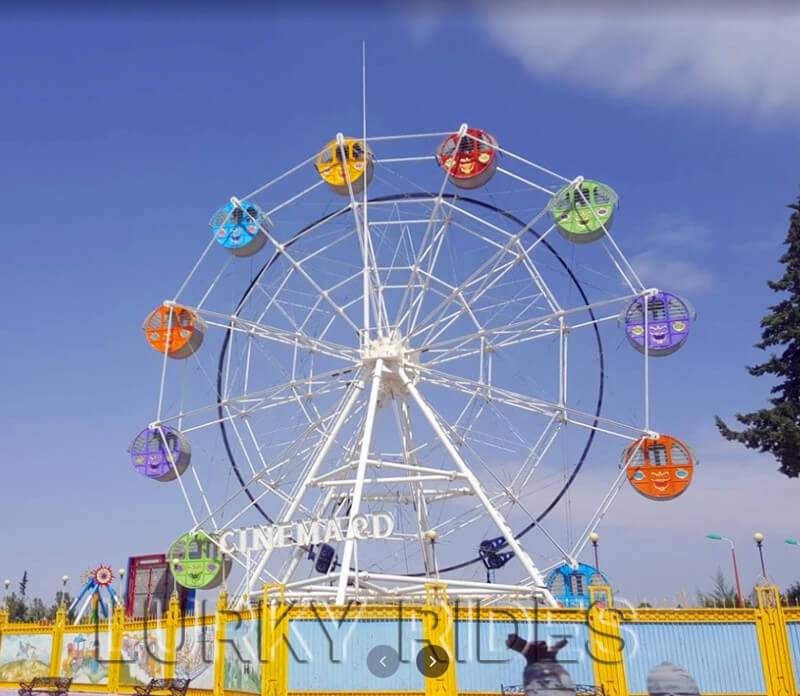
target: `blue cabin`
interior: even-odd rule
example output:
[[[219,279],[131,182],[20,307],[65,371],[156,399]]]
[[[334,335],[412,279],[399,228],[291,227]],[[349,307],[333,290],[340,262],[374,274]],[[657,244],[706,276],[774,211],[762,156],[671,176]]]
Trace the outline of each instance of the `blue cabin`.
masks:
[[[579,563],[577,569],[573,570],[569,564],[565,564],[553,570],[546,579],[546,586],[556,600],[566,607],[588,608],[590,604],[589,586],[609,585],[607,578],[598,570],[589,564]]]

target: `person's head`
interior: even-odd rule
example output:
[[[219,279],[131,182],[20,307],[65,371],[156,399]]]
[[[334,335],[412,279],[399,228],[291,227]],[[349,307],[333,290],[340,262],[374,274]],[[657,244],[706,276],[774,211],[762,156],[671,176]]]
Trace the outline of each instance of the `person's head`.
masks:
[[[665,662],[650,668],[647,677],[647,690],[650,696],[699,696],[699,689],[692,675],[681,666]]]

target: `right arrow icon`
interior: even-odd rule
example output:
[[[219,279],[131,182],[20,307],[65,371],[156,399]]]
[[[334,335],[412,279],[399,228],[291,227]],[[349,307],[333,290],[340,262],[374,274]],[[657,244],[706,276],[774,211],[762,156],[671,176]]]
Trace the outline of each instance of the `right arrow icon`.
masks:
[[[417,655],[416,660],[417,669],[426,677],[431,678],[435,678],[439,677],[445,673],[449,666],[449,657],[447,651],[439,645],[428,645],[420,650]]]

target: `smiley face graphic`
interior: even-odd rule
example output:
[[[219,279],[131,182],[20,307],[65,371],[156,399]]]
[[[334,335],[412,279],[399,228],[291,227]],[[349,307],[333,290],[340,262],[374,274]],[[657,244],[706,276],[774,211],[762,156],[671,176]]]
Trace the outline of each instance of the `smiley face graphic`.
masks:
[[[670,500],[684,493],[691,482],[695,461],[687,445],[676,438],[666,435],[662,435],[657,439],[641,438],[628,447],[623,454],[623,464],[626,468],[627,478],[636,491],[648,498],[655,500]]]

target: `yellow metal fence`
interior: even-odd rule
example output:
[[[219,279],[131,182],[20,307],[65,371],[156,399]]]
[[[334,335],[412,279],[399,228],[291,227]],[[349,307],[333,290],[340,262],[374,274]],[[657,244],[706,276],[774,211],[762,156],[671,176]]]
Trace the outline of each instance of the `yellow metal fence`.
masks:
[[[264,696],[322,696],[322,694],[414,694],[415,696],[455,696],[500,693],[500,681],[494,686],[493,677],[478,679],[482,667],[458,658],[458,640],[464,625],[495,625],[500,629],[517,623],[569,627],[588,657],[582,669],[605,696],[630,696],[646,691],[642,686],[645,666],[657,658],[662,645],[635,645],[629,636],[644,635],[652,643],[663,641],[663,651],[699,656],[695,675],[703,693],[747,695],[798,696],[796,675],[800,674],[800,608],[781,606],[777,587],[757,587],[757,607],[736,609],[633,609],[614,606],[609,588],[591,587],[593,606],[589,609],[539,609],[533,616],[528,607],[489,607],[476,614],[475,608],[448,602],[445,588],[429,585],[425,605],[325,607],[332,629],[350,626],[349,621],[370,621],[384,632],[391,630],[379,622],[403,621],[420,627],[419,644],[440,645],[452,659],[443,673],[419,675],[402,683],[386,679],[385,686],[355,689],[352,684],[376,684],[375,680],[341,679],[332,685],[323,661],[308,665],[296,653],[294,629],[320,619],[320,612],[307,604],[287,604],[281,586],[264,586],[264,601],[256,608],[230,608],[226,592],[220,593],[215,613],[205,616],[182,617],[176,599],[171,602],[166,613],[155,620],[127,620],[120,607],[115,609],[110,621],[95,625],[68,625],[63,607],[52,626],[9,623],[6,611],[0,610],[0,687],[16,688],[21,677],[80,675],[73,680],[73,690],[105,693],[133,693],[135,684],[146,683],[145,678],[176,676],[176,665],[185,670],[191,661],[214,662],[206,669],[206,677],[193,681],[189,693],[222,695],[225,693],[260,694]],[[242,636],[240,644],[250,650],[252,667],[233,675],[226,674],[235,653],[241,650],[231,636]],[[298,681],[316,688],[291,689],[290,670],[312,670]],[[510,683],[521,683],[521,663],[514,663]],[[364,670],[363,660],[337,675]],[[500,669],[489,659],[486,670]]]

